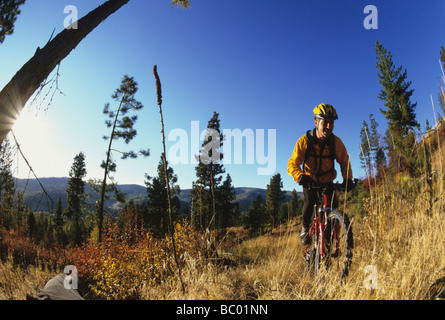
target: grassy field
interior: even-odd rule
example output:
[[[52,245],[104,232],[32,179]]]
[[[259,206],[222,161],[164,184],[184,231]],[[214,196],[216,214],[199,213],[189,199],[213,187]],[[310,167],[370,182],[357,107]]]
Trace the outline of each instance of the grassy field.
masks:
[[[188,284],[185,296],[177,284],[167,283],[160,287],[147,287],[144,291],[144,299],[272,299],[284,300],[329,299],[375,299],[394,300],[407,299],[414,300],[432,298],[431,286],[436,280],[445,277],[445,241],[444,232],[445,220],[443,212],[439,212],[439,207],[431,216],[416,212],[410,213],[401,208],[380,222],[384,225],[377,226],[371,219],[354,223],[355,247],[350,274],[344,282],[339,281],[338,277],[325,269],[316,278],[305,271],[305,263],[302,258],[304,248],[298,238],[299,227],[290,225],[267,235],[245,241],[225,254],[234,262],[235,266],[217,267],[211,263],[206,265],[198,261],[189,261],[187,267],[183,270],[185,282]]]
[[[305,263],[302,258],[304,249],[299,240],[298,233],[300,229],[299,221],[293,221],[271,233],[247,240],[242,239],[242,230],[232,230],[232,237],[237,245],[221,250],[221,255],[233,263],[232,266],[217,267],[213,264],[200,261],[189,261],[184,271],[185,281],[188,285],[185,296],[177,286],[166,283],[160,288],[146,288],[144,298],[151,299],[276,299],[284,300],[307,299],[331,299],[354,300],[359,299],[408,300],[430,299],[435,297],[445,281],[445,172],[440,154],[436,153],[432,160],[431,179],[429,185],[426,179],[401,176],[385,181],[371,192],[371,197],[364,203],[368,214],[364,217],[354,214],[354,208],[348,205],[346,211],[352,220],[354,236],[354,251],[350,273],[346,281],[340,281],[337,276],[326,270],[315,277],[305,272]],[[433,285],[439,278],[443,281],[441,285]]]
[[[343,300],[417,300],[434,298],[445,284],[445,175],[440,154],[436,154],[432,161],[431,180],[404,176],[389,178],[371,192],[371,197],[365,201],[365,208],[368,214],[364,216],[356,214],[353,206],[347,206],[346,210],[351,219],[354,236],[354,249],[350,273],[345,281],[341,281],[328,270],[323,270],[315,277],[307,273],[302,256],[304,249],[299,240],[298,233],[300,229],[299,220],[294,220],[269,233],[249,239],[241,228],[228,230],[226,244],[219,247],[219,260],[185,257],[185,265],[182,269],[182,275],[185,286],[185,293],[176,277],[169,277],[156,284],[142,283],[138,299],[149,300],[177,299],[192,300],[267,300],[271,299],[288,300],[336,299]],[[37,294],[55,273],[46,271],[44,267],[17,268],[7,261],[0,263],[0,299],[25,299],[27,293]],[[442,284],[435,283],[442,278]]]

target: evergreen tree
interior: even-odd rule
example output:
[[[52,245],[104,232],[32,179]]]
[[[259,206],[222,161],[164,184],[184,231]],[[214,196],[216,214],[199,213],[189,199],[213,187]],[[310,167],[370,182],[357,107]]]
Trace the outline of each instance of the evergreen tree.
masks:
[[[391,52],[388,52],[377,40],[376,45],[377,67],[379,71],[379,82],[383,87],[378,97],[385,102],[386,110],[380,109],[383,115],[387,118],[389,127],[392,133],[400,131],[402,137],[407,135],[409,131],[419,127],[416,118],[415,110],[417,103],[412,103],[410,99],[415,89],[408,90],[411,85],[411,81],[407,81],[407,70],[402,71],[402,66],[395,68]]]
[[[0,147],[0,224],[6,227],[11,227],[12,217],[13,203],[15,190],[14,183],[14,179],[12,173],[12,153],[10,143],[7,137],[3,142]]]
[[[264,200],[261,195],[258,195],[257,198],[252,201],[249,207],[249,209],[245,217],[244,224],[246,229],[250,229],[251,234],[256,234],[260,232],[265,226],[267,221],[267,217]]]
[[[36,238],[38,234],[37,229],[37,225],[34,213],[31,211],[29,211],[26,218],[27,220],[27,230],[28,234],[32,239],[36,240]]]
[[[23,191],[18,191],[17,194],[17,198],[14,205],[14,216],[15,221],[13,223],[17,228],[18,230],[20,226],[24,226],[25,224],[25,219],[27,219],[27,215],[28,209],[24,202],[24,196]]]
[[[66,191],[67,208],[65,210],[65,216],[73,221],[73,238],[74,244],[81,244],[82,240],[82,232],[81,223],[82,211],[85,206],[85,183],[83,179],[86,175],[85,155],[82,152],[75,156],[73,164],[69,173],[68,187]]]
[[[4,42],[6,36],[13,34],[14,30],[14,25],[20,12],[19,6],[23,5],[25,2],[25,0],[2,0],[0,3],[0,43]]]
[[[61,197],[60,196],[57,205],[55,216],[55,220],[54,221],[56,228],[58,227],[62,228],[64,223],[63,220],[63,209]]]
[[[111,132],[110,136],[104,136],[104,140],[108,141],[108,148],[106,154],[106,160],[100,165],[104,170],[104,177],[100,185],[100,197],[97,208],[98,228],[98,240],[101,242],[103,219],[104,215],[104,207],[105,197],[108,190],[107,185],[107,180],[112,172],[116,172],[116,163],[112,157],[112,152],[117,150],[113,149],[113,142],[122,139],[127,145],[137,135],[137,131],[134,127],[138,117],[136,115],[128,116],[132,109],[135,112],[143,108],[143,104],[135,99],[135,95],[138,90],[137,84],[132,77],[125,75],[122,80],[121,85],[111,97],[118,103],[117,109],[111,111],[109,102],[105,106],[103,112],[108,118],[105,122],[107,128],[111,128]],[[124,202],[124,196],[116,187],[116,183],[112,182],[111,187],[115,193],[115,197],[119,202]],[[118,151],[121,155],[121,159],[133,158],[137,158],[138,154],[133,151],[122,152]],[[142,150],[138,153],[144,156],[149,156],[149,150]]]
[[[278,224],[278,217],[281,203],[285,198],[285,193],[286,192],[282,191],[283,184],[281,179],[281,175],[278,173],[271,178],[270,183],[267,187],[266,200],[266,210],[271,220],[271,225],[272,231]]]
[[[65,233],[63,229],[64,222],[63,219],[63,209],[61,197],[59,197],[56,210],[54,223],[55,225],[55,234],[56,240],[60,245],[64,246],[68,243],[67,238]]]
[[[303,200],[301,199],[299,199],[297,191],[294,189],[293,189],[290,201],[289,202],[289,206],[288,211],[289,209],[289,214],[290,218],[296,217],[297,215],[301,215],[301,212],[303,204]]]
[[[362,166],[371,177],[376,177],[381,170],[386,166],[386,157],[382,147],[380,143],[380,136],[377,130],[378,124],[375,119],[372,113],[369,116],[370,126],[364,120],[360,134],[361,142],[360,147],[361,151],[360,156]]]
[[[218,228],[224,230],[234,224],[236,218],[239,214],[238,206],[239,204],[235,202],[236,196],[234,188],[230,174],[227,174],[226,178],[218,189],[217,192],[217,207],[218,217],[217,224]]]
[[[369,144],[369,126],[368,124],[364,119],[360,133],[361,142],[360,147],[360,155],[359,155],[361,163],[361,167],[366,171],[367,175],[371,175],[372,174],[371,170],[371,152]]]
[[[389,153],[393,155],[393,162],[397,161],[398,167],[404,166],[409,169],[413,168],[410,157],[410,153],[415,140],[414,129],[420,127],[416,119],[415,110],[417,103],[412,103],[410,100],[415,89],[409,89],[412,83],[407,80],[407,73],[406,68],[402,73],[402,67],[395,68],[391,52],[387,51],[377,40],[375,48],[377,61],[376,65],[379,71],[378,75],[380,84],[383,86],[378,96],[380,100],[385,101],[386,110],[379,109],[388,121],[387,146]]]
[[[210,200],[209,196],[210,194],[207,189],[204,188],[204,184],[198,181],[192,182],[192,189],[190,193],[191,203],[190,213],[191,217],[191,223],[195,229],[199,230],[203,230],[206,226],[206,222],[207,212],[209,212],[209,206]]]
[[[213,117],[209,120],[203,145],[197,158],[199,162],[196,168],[195,167],[197,179],[193,184],[191,195],[193,203],[192,214],[195,222],[199,221],[199,228],[205,230],[209,228],[215,229],[215,222],[218,218],[216,208],[216,192],[222,179],[222,175],[225,171],[221,162],[223,157],[221,153],[222,142],[220,128],[220,123],[219,114],[215,112]]]
[[[155,236],[163,237],[169,232],[169,210],[166,181],[163,162],[164,153],[162,155],[157,170],[159,176],[152,178],[147,175],[145,183],[147,188],[148,198],[148,215],[146,223]],[[180,192],[180,188],[176,184],[178,179],[171,167],[169,167],[167,161],[167,169],[171,194],[173,219],[175,218],[179,210],[180,204],[178,196]]]
[[[67,218],[74,220],[78,220],[81,216],[83,208],[85,204],[85,183],[83,179],[86,175],[85,155],[82,152],[74,157],[74,161],[70,170],[69,174],[68,187],[66,191],[67,208],[64,213]]]

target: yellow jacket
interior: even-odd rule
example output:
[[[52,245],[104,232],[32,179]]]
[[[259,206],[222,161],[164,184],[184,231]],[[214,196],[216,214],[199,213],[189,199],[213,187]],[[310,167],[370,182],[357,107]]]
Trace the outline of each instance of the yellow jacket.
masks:
[[[301,167],[303,163],[308,145],[308,135],[306,134],[297,141],[291,157],[288,162],[287,170],[289,175],[293,177],[296,182],[298,182],[301,175],[306,174],[317,180],[317,172],[320,173],[326,173],[318,177],[318,182],[323,183],[328,183],[334,181],[338,174],[333,166],[334,162],[329,158],[330,152],[330,146],[328,141],[325,145],[322,151],[317,143],[313,143],[316,155],[310,155],[306,161],[303,169]],[[335,140],[335,159],[340,165],[343,179],[353,179],[352,169],[349,161],[349,157],[346,149],[341,139],[336,136],[332,136]],[[310,134],[315,135],[313,130]],[[321,160],[321,168],[319,165]]]

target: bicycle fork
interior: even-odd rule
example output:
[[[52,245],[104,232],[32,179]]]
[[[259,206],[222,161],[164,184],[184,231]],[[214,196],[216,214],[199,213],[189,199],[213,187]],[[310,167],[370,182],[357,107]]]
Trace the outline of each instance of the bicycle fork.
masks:
[[[324,259],[326,255],[325,240],[325,232],[327,225],[328,221],[327,217],[331,210],[329,206],[329,198],[327,195],[323,195],[323,205],[317,209],[317,205],[315,206],[316,212],[315,220],[309,231],[309,236],[310,240],[308,245],[306,245],[305,256],[305,261],[310,261],[311,253],[315,255],[318,251],[321,259]],[[308,251],[312,243],[313,244],[312,253]],[[312,242],[312,237],[314,238]],[[319,248],[319,250],[316,249]]]

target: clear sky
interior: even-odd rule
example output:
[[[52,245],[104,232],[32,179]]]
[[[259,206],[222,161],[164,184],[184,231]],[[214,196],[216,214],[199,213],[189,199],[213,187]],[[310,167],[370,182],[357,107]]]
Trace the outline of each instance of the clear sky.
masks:
[[[64,94],[56,93],[49,109],[43,97],[23,111],[14,130],[25,155],[39,177],[67,177],[75,155],[82,151],[86,156],[88,178],[100,178],[103,174],[99,165],[104,158],[107,145],[101,137],[109,133],[104,124],[103,106],[107,102],[113,103],[111,97],[125,74],[134,77],[140,86],[136,98],[144,104],[136,126],[139,135],[127,146],[116,146],[123,150],[150,148],[151,157],[117,162],[116,181],[144,185],[145,173],[155,176],[162,148],[154,78],[151,70],[156,63],[163,86],[164,116],[167,134],[183,133],[167,144],[167,150],[188,150],[186,163],[173,164],[181,188],[190,188],[195,178],[195,166],[190,159],[194,145],[198,144],[196,132],[204,130],[214,111],[220,113],[221,129],[239,129],[253,136],[255,154],[250,158],[245,158],[250,146],[243,144],[241,164],[234,164],[236,151],[232,141],[232,164],[224,165],[236,187],[244,186],[265,188],[273,174],[280,173],[286,190],[301,189],[287,173],[287,163],[296,141],[308,130],[313,128],[312,109],[320,103],[329,103],[336,107],[340,117],[333,132],[342,139],[350,154],[355,177],[365,177],[359,161],[359,135],[362,124],[372,112],[380,125],[380,133],[384,132],[387,123],[379,110],[384,104],[377,97],[379,89],[374,49],[376,39],[393,54],[395,65],[404,67],[415,91],[412,100],[417,103],[417,119],[424,130],[426,118],[433,124],[435,120],[430,98],[432,94],[438,112],[437,91],[441,70],[438,62],[440,48],[445,45],[443,18],[445,4],[443,0],[414,1],[400,0],[339,0],[335,1],[259,0],[192,0],[192,8],[186,11],[170,7],[168,0],[132,0],[99,26],[62,62],[60,67],[59,88]],[[65,17],[64,8],[69,5],[75,5],[80,19],[105,0],[29,0],[23,6],[13,34],[0,45],[0,87],[4,86],[37,49],[46,45],[54,29],[56,34],[63,30]],[[366,5],[374,5],[378,11],[378,29],[366,29],[363,22],[370,13],[363,13]],[[29,171],[20,158],[15,173],[18,177],[28,177]]]

